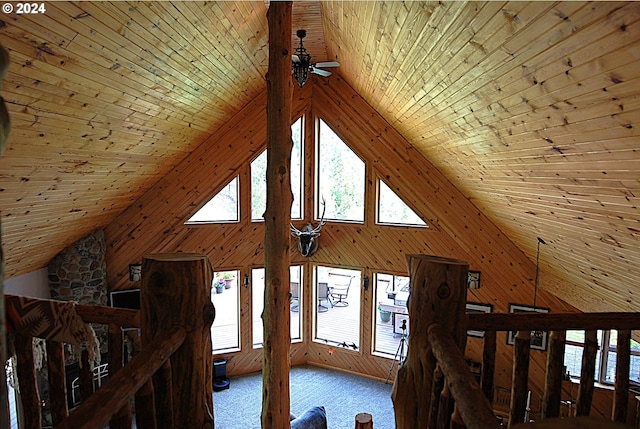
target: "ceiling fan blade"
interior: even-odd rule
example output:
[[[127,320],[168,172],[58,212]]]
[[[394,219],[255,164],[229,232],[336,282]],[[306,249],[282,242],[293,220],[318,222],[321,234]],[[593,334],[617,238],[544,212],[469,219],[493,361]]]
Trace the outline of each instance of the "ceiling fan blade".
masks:
[[[312,67],[311,69],[312,73],[314,73],[323,76],[330,76],[331,74],[331,72],[330,72]]]
[[[340,63],[338,62],[332,61],[330,62],[319,62],[314,64],[314,66],[319,67],[336,67],[340,66]]]

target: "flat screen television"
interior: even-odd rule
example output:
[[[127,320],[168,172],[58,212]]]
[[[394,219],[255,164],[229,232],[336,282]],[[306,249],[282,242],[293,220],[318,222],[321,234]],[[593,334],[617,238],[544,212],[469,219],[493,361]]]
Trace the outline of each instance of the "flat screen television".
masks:
[[[110,292],[109,296],[110,300],[109,305],[113,307],[140,310],[140,289],[130,289],[128,290],[116,291]]]

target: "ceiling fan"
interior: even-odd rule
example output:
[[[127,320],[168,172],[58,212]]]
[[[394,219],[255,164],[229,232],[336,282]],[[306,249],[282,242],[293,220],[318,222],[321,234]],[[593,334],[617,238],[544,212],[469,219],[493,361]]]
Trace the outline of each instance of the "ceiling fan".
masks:
[[[296,81],[301,88],[307,81],[309,72],[324,76],[328,76],[332,73],[317,67],[338,67],[340,64],[334,61],[328,62],[311,63],[311,55],[309,55],[303,45],[303,38],[306,37],[306,30],[298,29],[296,33],[300,40],[299,47],[296,48],[294,54],[292,54],[292,73]]]

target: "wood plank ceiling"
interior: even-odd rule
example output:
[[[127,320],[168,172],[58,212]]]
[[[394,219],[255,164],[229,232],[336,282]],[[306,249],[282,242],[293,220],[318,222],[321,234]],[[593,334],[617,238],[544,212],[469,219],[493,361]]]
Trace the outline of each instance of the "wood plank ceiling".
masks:
[[[307,1],[294,3],[294,43],[297,28],[307,29],[305,45],[316,61],[337,60],[342,64],[336,71],[503,230],[534,261],[538,236],[547,242],[541,249],[541,285],[582,310],[640,310],[640,225],[637,205],[640,186],[640,2],[427,2]],[[0,162],[0,203],[7,278],[43,268],[56,253],[96,227],[104,227],[235,113],[264,90],[268,47],[265,2],[117,2],[46,2],[46,13],[29,15],[5,14],[0,17],[0,41],[10,52],[12,64],[1,92],[7,103],[13,124],[8,146]]]

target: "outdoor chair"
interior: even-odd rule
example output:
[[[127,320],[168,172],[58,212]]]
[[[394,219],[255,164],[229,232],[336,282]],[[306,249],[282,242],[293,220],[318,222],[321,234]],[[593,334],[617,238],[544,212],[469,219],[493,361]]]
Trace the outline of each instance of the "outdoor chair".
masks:
[[[322,301],[327,301],[331,307],[335,306],[331,300],[331,297],[329,291],[328,283],[324,282],[317,282],[317,295],[318,305],[317,312],[324,312],[328,311],[329,307],[322,305]]]
[[[345,307],[349,305],[348,301],[346,301],[349,291],[350,286],[354,276],[345,275],[345,274],[330,273],[329,276],[330,285],[329,288],[330,293],[329,294],[332,301],[333,306],[340,307]]]
[[[299,310],[299,296],[300,286],[299,282],[290,282],[291,294],[291,299],[290,310],[293,312],[298,312]]]

